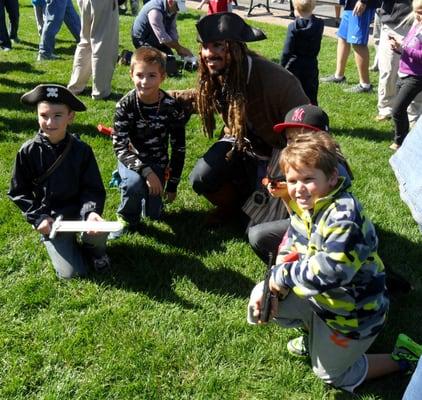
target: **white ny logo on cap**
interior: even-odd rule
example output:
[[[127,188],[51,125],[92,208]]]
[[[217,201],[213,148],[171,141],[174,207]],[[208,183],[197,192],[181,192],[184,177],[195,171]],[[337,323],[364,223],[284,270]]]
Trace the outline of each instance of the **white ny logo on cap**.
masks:
[[[56,97],[57,99],[58,95],[58,88],[51,87],[47,87],[49,88],[46,88],[47,92],[47,97]]]

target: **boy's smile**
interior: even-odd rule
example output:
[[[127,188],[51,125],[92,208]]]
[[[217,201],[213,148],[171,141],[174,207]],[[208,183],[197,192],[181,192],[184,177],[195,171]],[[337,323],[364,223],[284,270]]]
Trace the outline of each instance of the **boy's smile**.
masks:
[[[140,62],[135,64],[132,72],[131,73],[131,78],[135,86],[138,95],[142,102],[149,104],[155,103],[159,100],[160,86],[163,81],[165,77],[164,73],[160,70],[160,66],[157,64],[149,64],[144,62]]]
[[[338,180],[338,173],[336,170],[329,179],[322,170],[300,165],[299,171],[290,165],[286,170],[286,175],[287,187],[289,195],[298,205],[302,210],[310,210],[314,208],[315,202],[319,199],[324,197],[332,191],[336,185]]]
[[[67,105],[44,102],[40,102],[37,106],[38,117],[38,121],[40,128],[51,143],[55,144],[64,139],[66,135],[67,127],[72,121],[74,117],[74,112],[69,109]]]

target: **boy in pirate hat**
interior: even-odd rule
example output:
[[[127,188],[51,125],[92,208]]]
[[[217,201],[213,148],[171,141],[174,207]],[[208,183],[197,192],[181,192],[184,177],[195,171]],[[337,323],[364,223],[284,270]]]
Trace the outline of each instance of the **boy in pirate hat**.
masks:
[[[54,219],[60,215],[66,220],[82,219],[92,221],[102,221],[101,214],[104,208],[105,192],[101,177],[92,149],[78,138],[68,132],[68,126],[73,120],[76,111],[86,111],[85,105],[63,86],[54,84],[42,84],[21,96],[21,103],[37,107],[39,129],[35,137],[24,143],[17,154],[8,196],[20,209],[30,224],[39,232],[59,278],[69,279],[76,276],[85,276],[88,272],[87,258],[91,261],[95,270],[103,272],[109,269],[110,262],[105,250],[107,234],[91,232],[82,234],[80,245],[74,233],[60,233],[53,239],[48,239]]]

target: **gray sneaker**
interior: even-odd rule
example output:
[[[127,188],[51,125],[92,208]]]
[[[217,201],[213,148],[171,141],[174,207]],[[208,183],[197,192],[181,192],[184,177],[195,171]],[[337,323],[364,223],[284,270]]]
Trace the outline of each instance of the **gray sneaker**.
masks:
[[[320,79],[320,82],[325,83],[331,83],[342,84],[346,82],[346,77],[344,76],[341,78],[336,77],[335,75],[331,75],[331,76],[324,77]]]
[[[364,87],[360,84],[358,84],[356,85],[346,89],[344,89],[344,92],[353,93],[368,93],[372,92],[373,88],[372,84],[368,87]]]
[[[40,53],[39,52],[37,59],[37,61],[44,61],[55,60],[60,59],[60,57],[54,54],[48,55]]]

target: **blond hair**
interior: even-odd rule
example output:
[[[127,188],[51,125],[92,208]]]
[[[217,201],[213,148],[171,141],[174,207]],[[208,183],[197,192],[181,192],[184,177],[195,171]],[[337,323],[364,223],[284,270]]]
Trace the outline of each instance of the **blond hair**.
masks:
[[[166,58],[165,54],[158,50],[152,47],[143,46],[135,50],[131,58],[130,70],[131,74],[132,74],[136,64],[139,64],[143,62],[146,64],[154,65],[158,65],[160,73],[165,74],[166,68]]]
[[[296,9],[301,13],[305,14],[309,14],[312,13],[316,5],[316,0],[293,0],[293,4],[295,9]]]
[[[286,173],[288,168],[292,167],[297,170],[302,166],[319,169],[323,171],[327,178],[331,177],[334,172],[337,168],[339,159],[337,153],[337,149],[338,145],[328,133],[321,131],[310,131],[310,130],[296,136],[282,151],[280,159],[280,166],[282,171]]]

